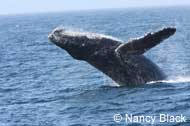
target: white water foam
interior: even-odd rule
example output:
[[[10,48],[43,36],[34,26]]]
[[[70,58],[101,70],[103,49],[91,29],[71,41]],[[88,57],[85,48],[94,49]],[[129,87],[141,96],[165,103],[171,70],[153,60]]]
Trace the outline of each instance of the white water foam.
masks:
[[[169,78],[166,80],[153,81],[146,83],[149,84],[162,83],[186,83],[190,82],[190,76],[180,76],[173,78]]]

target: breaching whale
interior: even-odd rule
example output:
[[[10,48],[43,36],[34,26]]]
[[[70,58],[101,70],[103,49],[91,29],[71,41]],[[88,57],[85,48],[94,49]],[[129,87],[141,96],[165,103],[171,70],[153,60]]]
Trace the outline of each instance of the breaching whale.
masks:
[[[131,40],[127,43],[123,41],[113,37],[95,33],[81,32],[71,31],[64,28],[57,28],[50,33],[48,37],[50,41],[61,48],[65,50],[74,58],[78,60],[83,60],[87,62],[108,76],[118,84],[122,86],[132,86],[137,85],[144,84],[151,81],[156,81],[165,79],[166,77],[159,67],[143,55],[147,51],[160,43],[164,40],[168,38],[176,32],[176,28],[172,27],[168,27],[160,30],[156,32],[146,34],[145,36]]]

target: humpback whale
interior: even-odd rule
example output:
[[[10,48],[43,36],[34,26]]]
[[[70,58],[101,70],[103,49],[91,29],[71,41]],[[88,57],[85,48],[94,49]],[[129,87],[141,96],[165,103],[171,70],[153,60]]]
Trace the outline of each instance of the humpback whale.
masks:
[[[52,31],[48,36],[49,40],[59,47],[65,50],[75,59],[79,60],[83,60],[87,62],[108,76],[114,81],[121,86],[132,86],[146,84],[147,82],[154,81],[162,80],[166,78],[166,76],[162,70],[154,63],[143,55],[144,53],[157,45],[174,34],[176,32],[176,28],[172,27],[166,27],[156,32],[152,32],[148,33],[142,37],[130,40],[127,43],[121,40],[113,37],[101,34],[95,33],[83,32],[71,31],[64,28],[57,28]]]

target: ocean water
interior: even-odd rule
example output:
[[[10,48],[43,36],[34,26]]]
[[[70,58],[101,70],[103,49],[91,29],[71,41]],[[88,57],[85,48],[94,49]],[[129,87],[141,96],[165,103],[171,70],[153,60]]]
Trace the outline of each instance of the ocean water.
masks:
[[[150,123],[129,123],[125,121],[125,114],[141,115],[148,116],[158,116],[163,113],[173,115],[183,115],[187,117],[187,123],[162,123],[157,120],[152,125],[190,125],[190,31],[190,9],[187,7],[174,8],[124,9],[95,11],[40,14],[14,15],[0,16],[0,110],[0,126],[80,126],[91,125],[95,126],[104,125],[151,125]],[[145,55],[157,64],[168,75],[168,79],[157,82],[151,82],[145,85],[136,87],[120,87],[114,86],[114,82],[97,70],[85,62],[75,60],[64,51],[48,41],[47,35],[56,27],[61,25],[73,30],[96,32],[117,37],[127,42],[131,38],[139,37],[150,31],[155,31],[165,26],[175,26],[177,30],[176,34],[156,47],[147,52]],[[113,118],[114,114],[121,114],[122,118],[121,122],[115,122]]]

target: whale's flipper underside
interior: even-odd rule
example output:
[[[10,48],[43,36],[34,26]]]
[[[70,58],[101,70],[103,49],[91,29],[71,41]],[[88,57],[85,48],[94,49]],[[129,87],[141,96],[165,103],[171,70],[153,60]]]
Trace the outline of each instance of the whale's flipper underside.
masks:
[[[119,53],[120,55],[124,54],[125,55],[140,55],[144,53],[148,50],[162,42],[164,40],[168,38],[173,35],[176,31],[176,28],[172,27],[167,27],[169,28],[163,28],[163,29],[153,33],[149,33],[146,35],[140,38],[132,40],[127,43],[122,44],[116,49],[116,53]]]

